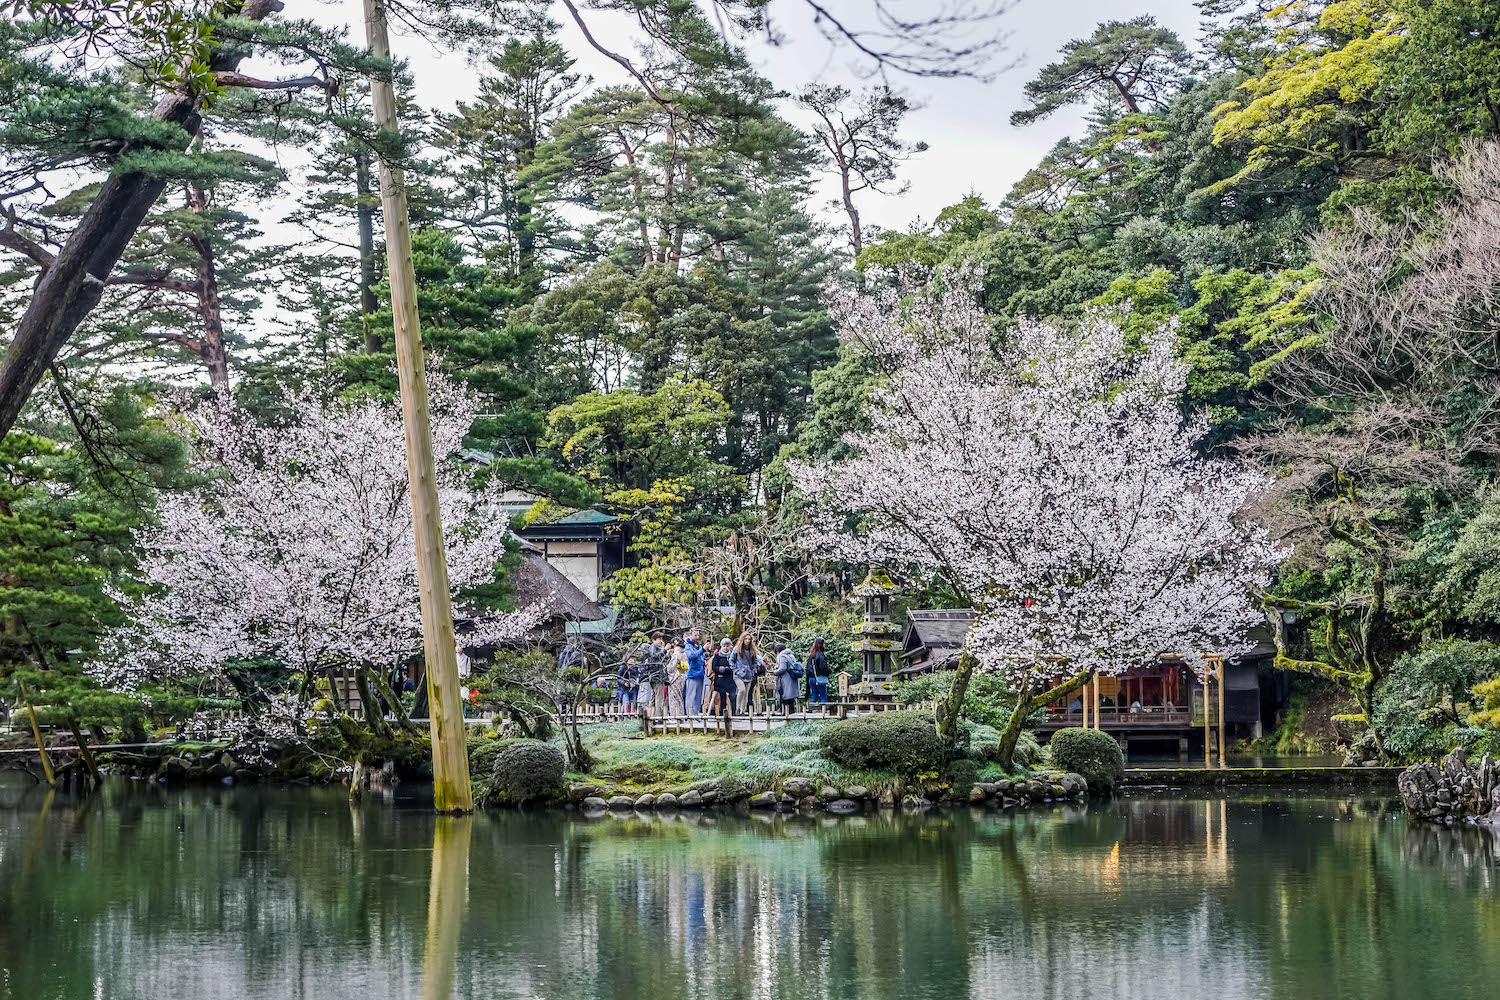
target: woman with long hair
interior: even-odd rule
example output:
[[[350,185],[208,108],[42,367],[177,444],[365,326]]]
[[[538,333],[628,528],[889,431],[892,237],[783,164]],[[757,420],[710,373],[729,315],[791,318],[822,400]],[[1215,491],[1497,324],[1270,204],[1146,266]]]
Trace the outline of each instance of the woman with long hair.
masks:
[[[825,646],[825,640],[821,637],[816,637],[806,661],[806,670],[808,681],[809,704],[827,704],[831,669],[828,663]]]

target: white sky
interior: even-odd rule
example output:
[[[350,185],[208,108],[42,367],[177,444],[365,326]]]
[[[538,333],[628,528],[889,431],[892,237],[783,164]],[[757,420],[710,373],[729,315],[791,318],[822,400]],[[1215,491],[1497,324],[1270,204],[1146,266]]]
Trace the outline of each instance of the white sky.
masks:
[[[1191,44],[1198,37],[1199,15],[1191,0],[1016,0],[1016,6],[995,25],[1009,35],[1006,47],[993,58],[993,80],[891,78],[923,107],[907,117],[907,137],[927,142],[931,148],[904,166],[903,176],[912,183],[905,196],[889,197],[866,193],[860,208],[866,224],[902,229],[915,219],[931,220],[939,210],[973,190],[995,202],[1061,137],[1077,132],[1080,115],[1063,113],[1025,129],[1012,128],[1008,116],[1024,103],[1021,86],[1070,39],[1090,35],[1099,21],[1151,14]],[[751,43],[750,50],[761,71],[779,88],[792,92],[813,81],[842,83],[856,89],[862,82],[850,50],[833,48],[815,29],[803,0],[775,0],[771,9],[786,42],[779,46]],[[471,98],[476,89],[476,71],[460,56],[438,51],[422,39],[398,34],[391,40],[396,56],[410,61],[420,104],[447,111],[455,102]],[[563,25],[562,42],[577,61],[577,69],[602,84],[631,82],[623,70],[592,50],[560,6],[553,18]],[[351,41],[363,43],[362,0],[302,1],[287,4],[286,15],[350,26]],[[603,45],[625,53],[635,52],[623,18],[609,18],[594,12],[590,27]],[[856,23],[869,0],[829,0],[828,9]],[[794,123],[807,124],[794,106],[783,110]],[[826,197],[816,206],[826,210]]]

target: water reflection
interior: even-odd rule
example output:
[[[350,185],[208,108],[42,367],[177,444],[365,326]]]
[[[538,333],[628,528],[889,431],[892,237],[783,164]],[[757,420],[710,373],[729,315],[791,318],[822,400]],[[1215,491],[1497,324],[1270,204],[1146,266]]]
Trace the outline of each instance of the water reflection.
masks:
[[[467,902],[470,842],[474,816],[441,816],[436,818],[433,834],[433,853],[429,883],[426,940],[423,964],[423,1000],[445,1000],[452,995],[454,972]]]
[[[63,997],[831,997],[1345,997],[1478,995],[1500,977],[1499,855],[1489,833],[1412,828],[1385,801],[1314,797],[1179,799],[1139,796],[1100,805],[1001,814],[967,811],[918,817],[796,818],[634,815],[587,821],[554,814],[433,818],[416,788],[409,808],[372,802],[352,808],[337,790],[221,788],[175,791],[141,783],[109,786],[90,800],[0,790],[0,998]]]

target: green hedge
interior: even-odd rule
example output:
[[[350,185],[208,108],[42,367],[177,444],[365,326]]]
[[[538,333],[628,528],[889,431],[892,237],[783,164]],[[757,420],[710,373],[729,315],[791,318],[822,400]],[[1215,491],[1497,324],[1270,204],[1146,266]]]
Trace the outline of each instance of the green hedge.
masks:
[[[559,797],[565,792],[563,780],[565,763],[562,751],[552,744],[529,739],[497,739],[484,741],[483,745],[470,751],[472,777],[481,787],[480,797],[486,802],[511,805]]]
[[[862,771],[885,770],[908,776],[938,772],[949,756],[962,756],[963,746],[944,748],[937,735],[932,714],[920,711],[908,710],[884,712],[842,720],[825,726],[819,736],[819,744],[825,756],[845,768]]]
[[[1063,771],[1076,773],[1084,777],[1093,791],[1108,790],[1123,777],[1124,755],[1115,739],[1102,731],[1079,728],[1066,728],[1056,731],[1049,744],[1054,765]]]

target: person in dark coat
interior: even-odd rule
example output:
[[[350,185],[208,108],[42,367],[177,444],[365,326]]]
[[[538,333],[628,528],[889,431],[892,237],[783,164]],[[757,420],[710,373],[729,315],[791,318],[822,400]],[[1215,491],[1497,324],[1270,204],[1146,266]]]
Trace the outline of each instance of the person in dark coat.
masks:
[[[825,640],[820,637],[814,640],[813,645],[806,662],[808,681],[808,696],[809,704],[827,704],[831,671],[825,648]]]
[[[731,644],[729,639],[725,638],[711,660],[709,666],[713,681],[714,696],[722,719],[723,731],[726,736],[733,736],[734,703],[736,699],[737,688],[734,664],[731,654]]]

